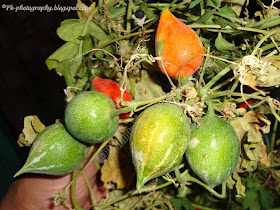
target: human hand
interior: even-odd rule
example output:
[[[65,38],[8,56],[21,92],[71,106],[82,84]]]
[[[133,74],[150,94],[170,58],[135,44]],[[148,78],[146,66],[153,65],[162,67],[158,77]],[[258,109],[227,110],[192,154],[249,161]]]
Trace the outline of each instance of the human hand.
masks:
[[[12,183],[7,193],[0,203],[0,209],[6,209],[13,210],[11,209],[30,210],[47,209],[60,210],[67,209],[64,205],[56,206],[54,204],[54,199],[53,195],[62,191],[71,180],[72,174],[61,176],[40,175],[36,174],[27,174],[21,176]],[[79,175],[77,179],[76,186],[76,199],[79,206],[84,209],[88,209],[92,205],[89,191],[86,185],[83,175]],[[106,193],[104,189],[97,180],[97,173],[98,171],[94,163],[91,163],[87,169],[85,170],[88,177],[90,183],[93,189],[97,203],[104,197]],[[68,193],[67,199],[67,203],[71,204],[70,193]],[[89,160],[87,158],[84,163]]]

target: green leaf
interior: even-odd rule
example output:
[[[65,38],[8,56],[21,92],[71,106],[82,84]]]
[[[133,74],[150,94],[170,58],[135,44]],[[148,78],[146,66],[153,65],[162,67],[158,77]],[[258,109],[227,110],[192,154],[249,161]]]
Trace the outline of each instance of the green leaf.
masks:
[[[80,22],[75,22],[67,24],[63,24],[62,26],[57,29],[57,34],[62,40],[72,42],[76,44],[79,44],[80,42],[79,36],[81,36],[85,23],[84,21],[78,21]]]
[[[67,19],[63,21],[62,21],[60,26],[66,25],[69,24],[78,23],[79,21],[79,19]]]
[[[274,17],[263,19],[253,25],[253,27],[254,27],[258,28],[263,29],[276,26],[280,24],[280,16],[276,16],[278,17]]]
[[[193,210],[195,210],[194,206],[193,206],[191,201],[185,197],[181,198],[173,198],[171,199],[171,203],[178,209]]]
[[[192,9],[193,8],[201,2],[203,0],[193,0],[195,1],[191,1],[191,3],[189,5],[189,9]]]
[[[209,24],[209,20],[211,20],[212,22],[214,12],[216,11],[214,10],[208,10],[210,11],[206,11],[197,21],[199,23],[205,23],[205,25],[207,21]]]
[[[99,40],[105,39],[107,36],[107,35],[98,25],[91,21],[88,26],[88,33],[92,36],[98,39]]]
[[[111,13],[111,18],[113,18],[117,16],[119,16],[123,14],[126,14],[127,7],[113,7],[109,9],[110,15]]]
[[[82,52],[84,53],[89,52],[92,48],[93,50],[93,42],[90,36],[88,35],[84,37],[86,39],[84,39]]]
[[[74,78],[76,76],[78,69],[82,62],[82,56],[78,56],[77,54],[77,57],[74,57],[76,58],[70,61],[71,64],[69,69],[70,69],[71,76]]]
[[[71,87],[74,86],[74,80],[71,74],[70,69],[72,63],[68,60],[66,60],[64,61],[59,63],[56,68],[57,73],[64,76],[66,83],[66,85]]]
[[[273,204],[272,200],[267,191],[263,186],[260,186],[259,190],[260,196],[260,201],[263,208],[264,209],[268,209],[272,208]]]
[[[67,21],[69,22],[68,24],[64,24],[60,27],[57,30],[57,34],[62,40],[72,42],[76,44],[79,44],[81,40],[81,37],[83,33],[86,21],[87,20],[81,20],[83,21],[78,20],[78,22],[76,21]],[[107,37],[107,35],[98,25],[91,21],[88,25],[87,32],[89,34],[93,37],[97,38],[98,40],[102,40]]]
[[[218,10],[221,14],[223,14],[229,17],[232,17],[237,18],[238,17],[235,12],[236,11],[232,10],[232,8],[227,5],[223,7]]]
[[[155,17],[155,14],[153,10],[145,10],[145,14],[147,18],[147,19],[151,19]]]
[[[242,200],[242,209],[256,210],[260,210],[261,209],[261,205],[260,205],[258,192],[255,190],[246,190],[246,195]]]
[[[229,51],[234,50],[234,45],[226,40],[226,39],[223,38],[221,32],[219,32],[217,37],[215,41],[215,45],[218,50],[222,52],[225,51]]]
[[[51,55],[47,58],[46,63],[47,66],[49,70],[57,68],[57,65],[61,62],[70,59],[74,58],[74,57],[78,52],[79,46],[76,44],[69,42],[66,43],[58,49]]]
[[[97,48],[98,48],[103,45],[112,40],[112,39],[109,35],[107,36],[108,35],[104,36],[104,38],[99,41],[98,44]],[[102,51],[97,51],[95,54],[96,57],[100,59],[102,59],[104,54],[104,52]],[[103,49],[110,53],[113,53],[113,49],[112,46],[108,45],[110,46],[107,46]]]
[[[88,81],[88,77],[83,77],[85,78],[78,79],[76,85],[77,88],[81,88],[83,90],[86,85]]]
[[[206,6],[208,6],[216,8],[220,6],[221,2],[220,0],[206,0]]]

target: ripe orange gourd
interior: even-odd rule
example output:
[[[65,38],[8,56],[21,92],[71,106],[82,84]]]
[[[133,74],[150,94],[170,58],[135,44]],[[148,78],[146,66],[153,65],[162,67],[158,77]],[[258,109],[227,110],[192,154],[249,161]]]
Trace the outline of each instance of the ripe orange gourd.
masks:
[[[162,62],[158,61],[159,69],[164,73],[164,68],[169,76],[173,78],[177,78],[179,74],[181,67],[180,77],[183,77],[191,75],[199,68],[203,60],[203,56],[196,56],[203,53],[203,46],[201,41],[195,32],[188,26],[182,22],[171,13],[168,9],[164,9],[161,14],[156,34],[156,40],[155,44],[156,48],[156,57],[162,57]]]

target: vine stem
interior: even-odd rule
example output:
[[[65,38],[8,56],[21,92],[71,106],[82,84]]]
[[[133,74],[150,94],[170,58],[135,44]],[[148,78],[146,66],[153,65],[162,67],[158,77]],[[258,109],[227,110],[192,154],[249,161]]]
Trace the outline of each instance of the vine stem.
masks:
[[[278,121],[280,122],[280,117],[277,113],[274,107],[274,105],[272,101],[272,98],[269,97],[267,101],[270,107],[271,111],[271,112]]]
[[[124,39],[135,36],[145,33],[151,33],[155,31],[154,29],[148,29],[150,30],[141,31],[133,33],[123,36],[120,37],[112,40],[106,43],[105,43],[99,47],[100,49],[105,47],[111,44]],[[88,60],[96,53],[96,51],[92,51],[83,62],[82,62],[77,71],[77,73],[79,73]]]
[[[178,167],[175,167],[174,170],[176,177],[178,181],[178,182],[182,183],[189,182],[193,182],[197,184],[198,184],[203,187],[215,196],[222,199],[225,198],[226,198],[226,182],[223,182],[222,185],[222,192],[221,194],[217,192],[213,189],[199,180],[189,174],[188,170],[186,170],[182,173],[181,174]]]
[[[103,205],[98,205],[97,204],[96,209],[103,209],[111,205],[127,198],[131,196],[132,196],[140,194],[140,192],[136,190],[137,191],[130,192],[114,200]],[[141,193],[149,192],[151,191],[155,191],[159,189],[163,188],[172,184],[174,183],[171,181],[169,181],[165,183],[157,186],[147,187],[141,189]],[[175,179],[177,178],[173,179],[175,181],[178,179]]]
[[[85,36],[88,30],[88,26],[90,22],[93,18],[94,14],[98,11],[98,7],[96,7],[90,14],[86,21],[85,25],[82,32],[82,36]],[[78,55],[81,55],[82,53],[82,49],[84,41],[83,38],[80,42]]]
[[[262,100],[266,97],[259,96],[260,93],[258,92],[250,94],[244,94],[236,92],[234,92],[230,90],[226,90],[226,91],[217,92],[210,94],[209,94],[208,98],[215,98],[223,96],[237,96],[242,97],[243,94],[244,96],[245,97],[255,99]]]
[[[277,129],[278,127],[278,122],[279,122],[276,118],[275,120],[273,128],[273,131],[271,139],[270,151],[272,152],[274,150],[274,146],[275,142]],[[279,116],[280,112],[278,109],[278,114]]]
[[[220,72],[211,80],[201,89],[200,93],[202,97],[206,97],[210,88],[222,77],[226,74],[231,70],[231,68],[227,66],[226,68],[225,68]]]
[[[269,165],[271,166],[266,166],[258,167],[258,170],[261,170],[271,168],[280,167],[280,163],[276,163],[278,164]]]
[[[231,82],[232,82],[232,78],[228,78],[228,79],[224,81],[218,85],[216,85],[213,89],[212,87],[211,92],[214,92],[218,90]]]
[[[120,118],[119,123],[127,123],[135,121],[135,118],[129,118],[127,119],[121,119]]]
[[[126,30],[129,31],[131,30],[131,20],[132,8],[132,4],[133,4],[131,0],[129,0],[128,5],[127,11],[127,15],[126,22],[127,20],[126,25]]]
[[[186,0],[176,5],[171,8],[170,7],[170,11],[172,11],[187,3],[190,3],[192,1],[190,0]]]
[[[255,56],[257,52],[257,51],[265,40],[269,37],[273,35],[275,33],[279,31],[277,29],[276,31],[272,31],[264,36],[257,44],[252,53],[250,54],[253,56]]]
[[[223,14],[217,11],[215,11],[214,14],[230,20],[233,22],[235,22],[239,23],[243,25],[246,25],[247,23],[247,22],[242,20],[242,19],[232,17],[228,15]]]
[[[100,147],[98,149],[90,159],[87,163],[81,170],[77,175],[77,176],[73,178],[69,184],[65,187],[64,191],[67,191],[69,189],[73,182],[75,182],[79,175],[80,176],[82,173],[82,171],[85,171],[91,163],[95,160],[97,156],[101,151],[107,144],[110,140],[110,139],[102,143]]]
[[[90,195],[93,206],[95,206],[97,204],[94,193],[93,189],[86,173],[84,172],[86,171],[82,171],[83,176],[86,184],[88,188]]]
[[[127,107],[120,109],[119,109],[114,112],[113,115],[114,116],[124,113],[132,111],[136,111],[138,107],[149,104],[152,104],[157,103],[169,97],[173,96],[173,94],[176,94],[181,92],[185,90],[189,85],[188,83],[172,91],[171,92],[156,98],[140,101],[136,101],[123,102],[123,105]]]
[[[74,209],[81,210],[83,209],[81,208],[80,208],[76,199],[76,181],[77,173],[77,169],[73,172],[72,177],[72,181],[73,181],[71,185],[71,198],[74,208]]]
[[[198,84],[198,93],[199,93],[201,88],[202,82],[206,68],[209,58],[209,56],[206,56],[206,58],[201,72]],[[208,47],[207,50],[207,55],[209,55],[210,51],[210,47]]]

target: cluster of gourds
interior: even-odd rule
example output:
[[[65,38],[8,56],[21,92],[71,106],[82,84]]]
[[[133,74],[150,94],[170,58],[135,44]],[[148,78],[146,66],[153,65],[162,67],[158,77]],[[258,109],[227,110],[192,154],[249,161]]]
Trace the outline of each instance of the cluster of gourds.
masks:
[[[171,171],[182,162],[184,154],[189,165],[199,178],[203,180],[209,187],[213,188],[225,181],[235,168],[239,156],[240,146],[239,139],[230,124],[216,115],[210,103],[207,114],[196,124],[190,126],[190,121],[181,108],[174,103],[158,103],[147,108],[139,115],[134,123],[130,139],[130,145],[133,161],[137,174],[137,181],[136,188],[140,191],[142,186],[153,178],[163,175]],[[103,142],[112,138],[119,125],[119,113],[123,119],[129,117],[129,113],[122,113],[116,105],[116,100],[121,96],[120,85],[116,82],[99,78],[95,78],[92,83],[96,91],[85,91],[74,97],[67,105],[65,111],[65,126],[60,123],[49,126],[36,137],[25,165],[17,172],[16,176],[25,173],[39,173],[55,175],[67,174],[78,168],[83,160],[89,145]],[[169,10],[163,9],[156,34],[156,56],[163,58],[157,62],[161,71],[173,78],[188,76],[194,73],[202,63],[203,46],[199,38],[194,31],[178,19],[169,11]],[[123,101],[133,100],[126,90],[123,95]]]

